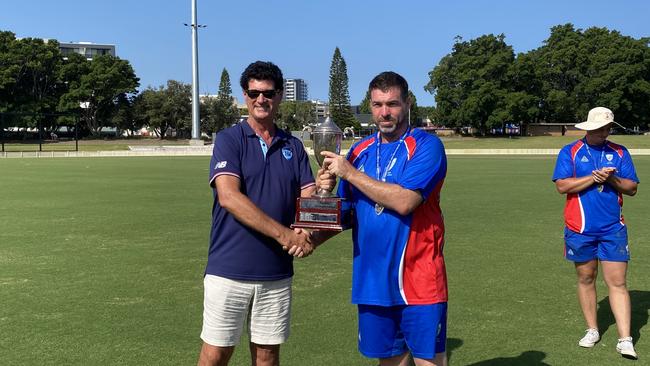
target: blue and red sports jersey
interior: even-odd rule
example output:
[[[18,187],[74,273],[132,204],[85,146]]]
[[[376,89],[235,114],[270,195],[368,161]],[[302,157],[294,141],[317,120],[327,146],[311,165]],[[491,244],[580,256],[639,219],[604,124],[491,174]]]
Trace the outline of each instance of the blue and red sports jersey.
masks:
[[[444,223],[439,203],[441,190],[447,169],[446,157],[443,145],[438,138],[418,129],[412,129],[402,141],[378,144],[378,135],[369,136],[357,143],[350,149],[347,158],[355,168],[380,181],[377,172],[377,147],[380,151],[381,175],[387,169],[386,182],[398,184],[404,188],[420,192],[425,201],[410,214],[405,217],[386,207],[379,215],[375,210],[375,203],[348,182],[342,180],[339,185],[339,196],[346,198],[345,205],[346,210],[351,210],[354,250],[352,292],[352,302],[356,304],[378,305],[385,306],[438,303],[447,301],[447,280],[443,254],[444,236]]]
[[[622,213],[623,195],[607,184],[600,186],[595,184],[578,193],[568,193],[564,213],[566,227],[575,232],[592,235],[601,235],[620,230],[621,226],[625,225]],[[601,169],[603,167],[616,167],[615,176],[639,182],[630,154],[624,146],[607,141],[602,146],[593,146],[586,143],[585,139],[581,139],[563,147],[558,156],[552,180],[586,176],[591,175],[593,170]]]
[[[223,174],[240,178],[240,191],[268,216],[288,227],[294,221],[296,200],[301,195],[301,190],[315,184],[307,155],[301,141],[276,127],[276,134],[266,152],[252,128],[245,121],[223,130],[216,137],[210,168],[209,182],[212,186],[215,179]],[[206,273],[236,280],[277,280],[293,276],[292,257],[272,238],[262,235],[257,231],[244,225],[219,204],[218,192],[215,192],[212,213],[212,225]]]

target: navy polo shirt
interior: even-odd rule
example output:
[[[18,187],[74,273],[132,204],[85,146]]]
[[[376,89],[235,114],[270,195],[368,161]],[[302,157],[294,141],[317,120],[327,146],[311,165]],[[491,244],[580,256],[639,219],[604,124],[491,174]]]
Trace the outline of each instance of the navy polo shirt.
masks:
[[[276,127],[276,133],[265,155],[260,140],[246,120],[217,134],[210,166],[209,184],[213,186],[215,177],[226,174],[240,178],[241,192],[270,217],[288,227],[294,221],[296,198],[300,196],[301,190],[315,184],[307,155],[300,140]],[[293,276],[292,257],[274,240],[240,223],[226,210],[220,206],[217,191],[214,197],[209,252],[206,273],[232,279],[243,280],[277,280]]]

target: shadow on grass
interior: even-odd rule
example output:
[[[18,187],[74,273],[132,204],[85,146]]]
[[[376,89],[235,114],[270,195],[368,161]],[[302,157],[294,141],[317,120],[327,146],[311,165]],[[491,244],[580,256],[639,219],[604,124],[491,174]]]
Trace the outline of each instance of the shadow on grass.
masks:
[[[446,344],[447,357],[448,359],[448,364],[452,364],[451,362],[453,351],[461,347],[463,343],[464,342],[460,339],[454,338],[448,338]]]
[[[551,366],[543,361],[546,356],[546,353],[539,351],[526,351],[515,357],[500,357],[475,363],[467,366],[520,366],[524,365],[529,366]]]
[[[640,337],[640,331],[648,322],[648,311],[650,308],[650,291],[645,291],[633,290],[629,292],[631,303],[631,336],[633,337],[634,343],[637,343]],[[609,295],[599,302],[597,317],[601,335],[607,332],[610,326],[615,325],[615,319],[612,313],[609,301]]]

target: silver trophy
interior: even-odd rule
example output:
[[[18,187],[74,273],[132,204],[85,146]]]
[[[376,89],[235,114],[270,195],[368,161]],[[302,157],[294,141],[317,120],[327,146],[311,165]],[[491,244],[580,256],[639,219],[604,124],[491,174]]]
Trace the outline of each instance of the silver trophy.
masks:
[[[342,231],[348,226],[342,222],[341,212],[342,204],[342,199],[326,189],[319,188],[317,192],[311,197],[298,197],[296,205],[296,214],[295,221],[292,227],[322,230]],[[343,133],[330,117],[327,117],[325,121],[312,130],[314,151],[316,160],[322,168],[324,157],[319,154],[323,151],[328,151],[340,154]]]
[[[336,125],[332,119],[328,116],[324,122],[314,128],[312,135],[315,158],[321,168],[323,165],[324,157],[320,153],[323,151],[329,151],[340,155],[343,134],[342,130]],[[321,188],[320,187],[315,196],[323,198],[326,197],[336,197],[336,195],[331,192]]]

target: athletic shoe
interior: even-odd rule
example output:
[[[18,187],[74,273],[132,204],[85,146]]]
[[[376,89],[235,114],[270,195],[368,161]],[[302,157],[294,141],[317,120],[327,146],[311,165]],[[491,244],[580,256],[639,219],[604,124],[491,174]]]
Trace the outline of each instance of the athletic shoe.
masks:
[[[632,337],[619,338],[617,344],[616,349],[623,357],[636,360],[638,357],[635,351],[634,346],[632,342]]]
[[[600,340],[600,336],[597,328],[591,328],[586,330],[585,336],[578,342],[579,347],[591,348]]]

